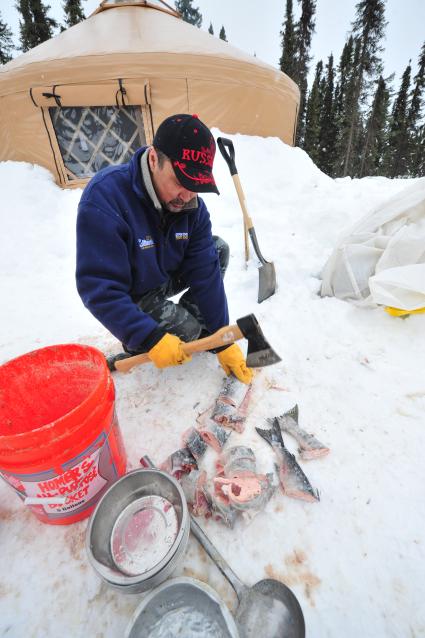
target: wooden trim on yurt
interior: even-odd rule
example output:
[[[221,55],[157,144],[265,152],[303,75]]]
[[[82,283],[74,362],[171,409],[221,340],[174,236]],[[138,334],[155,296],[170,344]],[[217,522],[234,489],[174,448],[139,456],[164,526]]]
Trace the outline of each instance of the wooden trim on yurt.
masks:
[[[150,103],[151,94],[148,80],[141,80],[118,78],[100,83],[62,84],[32,87],[30,91],[32,101],[37,107],[54,106],[64,107],[71,106],[79,106],[83,107],[117,105],[145,105]]]
[[[31,88],[29,92],[33,105],[41,111],[44,125],[51,149],[59,182],[62,186],[71,187],[84,187],[91,177],[83,178],[74,175],[64,163],[49,109],[54,106],[62,108],[71,107],[114,106],[132,106],[140,109],[140,115],[147,145],[152,143],[154,133],[151,106],[151,91],[149,81],[120,79],[101,83],[57,85]]]

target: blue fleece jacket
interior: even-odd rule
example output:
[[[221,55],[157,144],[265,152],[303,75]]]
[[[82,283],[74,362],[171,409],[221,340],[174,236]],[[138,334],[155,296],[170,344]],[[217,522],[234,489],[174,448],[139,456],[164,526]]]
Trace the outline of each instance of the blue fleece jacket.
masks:
[[[219,266],[218,255],[212,239],[210,217],[204,202],[198,197],[198,208],[185,212],[175,213],[166,232],[161,229],[161,216],[147,193],[142,177],[140,157],[147,147],[143,147],[136,152],[129,163],[101,170],[91,180],[85,189],[79,204],[77,220],[77,258],[76,279],[78,291],[84,304],[105,327],[130,350],[141,352],[148,343],[151,348],[161,335],[156,321],[138,308],[137,301],[145,293],[166,283],[175,272],[181,273],[191,290],[209,331],[213,332],[228,323],[227,303]]]

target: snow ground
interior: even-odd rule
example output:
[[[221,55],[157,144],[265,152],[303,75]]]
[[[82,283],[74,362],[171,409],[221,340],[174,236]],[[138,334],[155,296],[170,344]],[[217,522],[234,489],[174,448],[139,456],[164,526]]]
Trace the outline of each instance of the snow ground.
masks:
[[[264,139],[233,135],[240,177],[264,257],[275,262],[279,291],[265,303],[257,305],[258,267],[254,258],[244,268],[242,218],[233,183],[223,159],[217,156],[215,174],[222,196],[206,195],[215,231],[231,245],[231,261],[225,281],[232,319],[253,312],[283,362],[262,371],[255,379],[253,400],[244,435],[231,434],[230,444],[242,442],[254,448],[261,471],[273,467],[271,451],[253,429],[298,403],[301,425],[331,447],[330,456],[301,464],[314,487],[320,488],[321,503],[311,504],[290,499],[277,492],[264,510],[249,523],[241,521],[231,531],[212,521],[201,524],[244,583],[251,584],[267,576],[280,579],[292,588],[303,608],[308,636],[316,638],[392,638],[425,636],[424,519],[425,375],[425,314],[396,320],[380,309],[362,309],[333,298],[319,298],[320,272],[339,235],[372,208],[405,187],[407,181],[378,178],[332,180],[320,172],[302,150],[287,147],[277,139]],[[3,242],[0,256],[2,295],[0,362],[46,345],[70,342],[87,343],[107,352],[120,350],[119,345],[84,308],[74,287],[76,207],[82,191],[58,189],[47,170],[25,164],[8,162],[0,164]],[[106,588],[88,565],[84,547],[86,521],[67,527],[43,526],[2,483],[0,487],[0,636],[14,637],[114,638],[122,635],[142,595],[126,596]],[[224,377],[214,355],[199,354],[185,367],[158,371],[152,366],[142,366],[128,375],[116,375],[117,409],[131,468],[137,467],[140,457],[147,452],[157,462],[179,447],[181,433],[193,424],[198,413],[212,404]],[[183,564],[173,575],[190,575],[210,583],[233,609],[236,597],[192,537]],[[292,440],[285,436],[289,449],[296,451]],[[284,389],[271,389],[273,383]]]

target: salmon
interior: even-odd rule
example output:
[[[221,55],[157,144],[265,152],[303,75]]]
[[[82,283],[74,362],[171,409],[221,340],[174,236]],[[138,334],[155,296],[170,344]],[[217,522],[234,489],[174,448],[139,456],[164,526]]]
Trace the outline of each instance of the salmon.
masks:
[[[232,433],[228,431],[219,424],[209,419],[198,431],[204,442],[212,447],[215,451],[219,453],[227,441],[231,434]]]
[[[211,499],[207,486],[207,475],[205,471],[194,470],[182,477],[180,483],[186,498],[188,506],[194,516],[203,516],[207,518],[211,516],[212,512],[211,510],[212,506]]]
[[[309,502],[320,501],[318,490],[313,489],[308,479],[297,462],[294,455],[289,452],[284,444],[278,419],[274,417],[272,429],[265,429],[255,428],[259,435],[266,440],[273,449],[277,458],[277,469],[282,490],[287,496],[304,500]]]
[[[274,491],[273,474],[257,474],[255,454],[251,448],[244,446],[235,446],[223,452],[216,463],[218,475],[213,480],[215,494],[219,494],[221,499],[237,510],[245,512],[249,510],[258,511],[267,503]]]
[[[186,446],[174,452],[160,465],[159,469],[167,473],[177,479],[180,479],[184,474],[188,474],[193,470],[198,468],[197,462],[190,450]]]
[[[273,480],[273,474],[258,474],[245,470],[238,474],[236,473],[229,477],[219,476],[214,478],[215,494],[220,493],[224,499],[228,500],[229,505],[233,507],[237,510],[245,511],[249,509],[258,510],[264,506],[270,498],[274,491]]]
[[[218,521],[223,523],[230,528],[233,528],[237,518],[238,514],[237,510],[230,504],[228,498],[220,492],[216,492],[214,491],[211,495],[212,509],[212,513],[214,520]]]
[[[207,444],[202,437],[199,431],[195,427],[191,427],[191,428],[184,432],[182,436],[182,440],[183,446],[188,448],[198,463],[203,456],[207,448]]]
[[[296,440],[299,445],[299,449],[300,457],[304,460],[309,460],[321,457],[327,455],[330,451],[330,449],[324,445],[312,434],[307,432],[298,425],[298,417],[299,413],[297,404],[293,408],[277,418],[281,430],[291,435]],[[271,426],[273,419],[267,419]]]
[[[256,472],[256,461],[254,452],[251,448],[244,446],[233,446],[222,453],[216,463],[216,467],[218,475],[221,474],[228,477],[236,473],[240,473],[242,471]]]
[[[238,432],[243,432],[245,425],[246,416],[251,394],[251,390],[252,384],[247,385],[238,380],[235,376],[231,374],[225,380],[216,401],[211,418],[218,423],[230,427]]]

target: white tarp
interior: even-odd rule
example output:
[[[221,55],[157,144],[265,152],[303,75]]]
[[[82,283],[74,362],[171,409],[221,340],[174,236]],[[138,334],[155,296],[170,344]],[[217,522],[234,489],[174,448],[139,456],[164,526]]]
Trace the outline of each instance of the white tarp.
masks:
[[[323,269],[321,292],[321,296],[331,296],[365,305],[379,304],[407,310],[413,310],[425,307],[425,178],[421,178],[368,214],[355,224],[349,233],[343,236]]]

